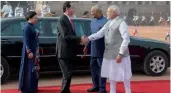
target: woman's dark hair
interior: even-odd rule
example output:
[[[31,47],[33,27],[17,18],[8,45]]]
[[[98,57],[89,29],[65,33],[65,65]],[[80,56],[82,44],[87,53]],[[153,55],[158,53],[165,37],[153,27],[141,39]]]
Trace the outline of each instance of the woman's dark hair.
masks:
[[[70,2],[71,3],[70,1],[66,1],[63,5],[63,12],[66,12],[66,9],[71,7],[71,6]]]
[[[32,18],[36,15],[38,14],[34,11],[29,11],[28,13],[27,11],[26,18],[27,21]]]
[[[86,11],[82,14],[85,15],[86,15],[90,12]]]

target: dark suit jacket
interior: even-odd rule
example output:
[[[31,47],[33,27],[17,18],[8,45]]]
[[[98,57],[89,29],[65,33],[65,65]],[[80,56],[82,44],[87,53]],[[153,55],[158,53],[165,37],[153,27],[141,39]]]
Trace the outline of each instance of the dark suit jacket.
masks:
[[[76,46],[77,48],[79,43],[80,43],[81,37],[76,36],[76,34],[73,29],[71,24],[67,16],[66,15],[62,15],[64,16],[61,16],[58,22],[57,27],[57,36],[56,49],[56,53],[58,58],[72,58],[76,57],[77,51],[74,50],[76,50]]]

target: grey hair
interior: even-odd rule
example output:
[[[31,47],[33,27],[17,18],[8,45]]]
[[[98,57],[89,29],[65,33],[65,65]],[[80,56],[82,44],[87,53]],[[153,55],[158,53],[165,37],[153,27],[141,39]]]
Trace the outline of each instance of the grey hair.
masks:
[[[104,14],[102,12],[102,8],[98,5],[96,5],[91,8],[94,8],[102,14]]]
[[[118,14],[116,15],[120,15],[120,10],[118,6],[114,5],[113,5],[108,8],[112,8],[113,10],[114,11]]]

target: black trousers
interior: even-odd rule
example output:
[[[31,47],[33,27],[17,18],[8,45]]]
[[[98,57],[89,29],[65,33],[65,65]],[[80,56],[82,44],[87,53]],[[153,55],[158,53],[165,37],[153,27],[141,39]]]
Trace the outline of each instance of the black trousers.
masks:
[[[73,60],[69,59],[58,59],[59,65],[61,69],[63,77],[62,80],[61,92],[59,93],[71,93],[70,90],[70,86],[72,75],[72,66]]]

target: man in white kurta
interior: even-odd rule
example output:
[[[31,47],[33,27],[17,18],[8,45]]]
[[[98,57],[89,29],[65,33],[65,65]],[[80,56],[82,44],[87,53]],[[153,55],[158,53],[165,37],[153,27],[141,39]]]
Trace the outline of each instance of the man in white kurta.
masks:
[[[139,19],[138,13],[135,19],[135,21],[138,21]]]
[[[7,14],[8,16],[6,17],[12,17],[12,13],[13,13],[11,5],[7,2],[6,1],[6,5],[4,5],[1,11],[5,14],[2,14],[5,15]]]
[[[20,5],[20,2],[17,7],[15,9],[15,17],[21,17],[25,15],[23,15],[24,13],[23,9]]]
[[[109,20],[100,31],[97,31],[97,33],[91,35],[87,38],[87,42],[88,41],[96,40],[100,38],[105,37],[105,51],[104,53],[102,67],[101,72],[101,76],[104,77],[108,78],[110,81],[110,93],[116,93],[116,82],[119,81],[124,81],[125,93],[131,93],[130,82],[131,76],[132,78],[131,66],[131,62],[129,54],[128,45],[130,41],[129,35],[128,32],[128,27],[125,21],[119,16],[120,14],[119,9],[117,6],[113,5],[108,8],[107,15]]]
[[[42,16],[48,15],[46,14],[50,13],[50,5],[49,7],[48,2],[45,2],[46,3],[42,6],[41,10],[42,14]]]

